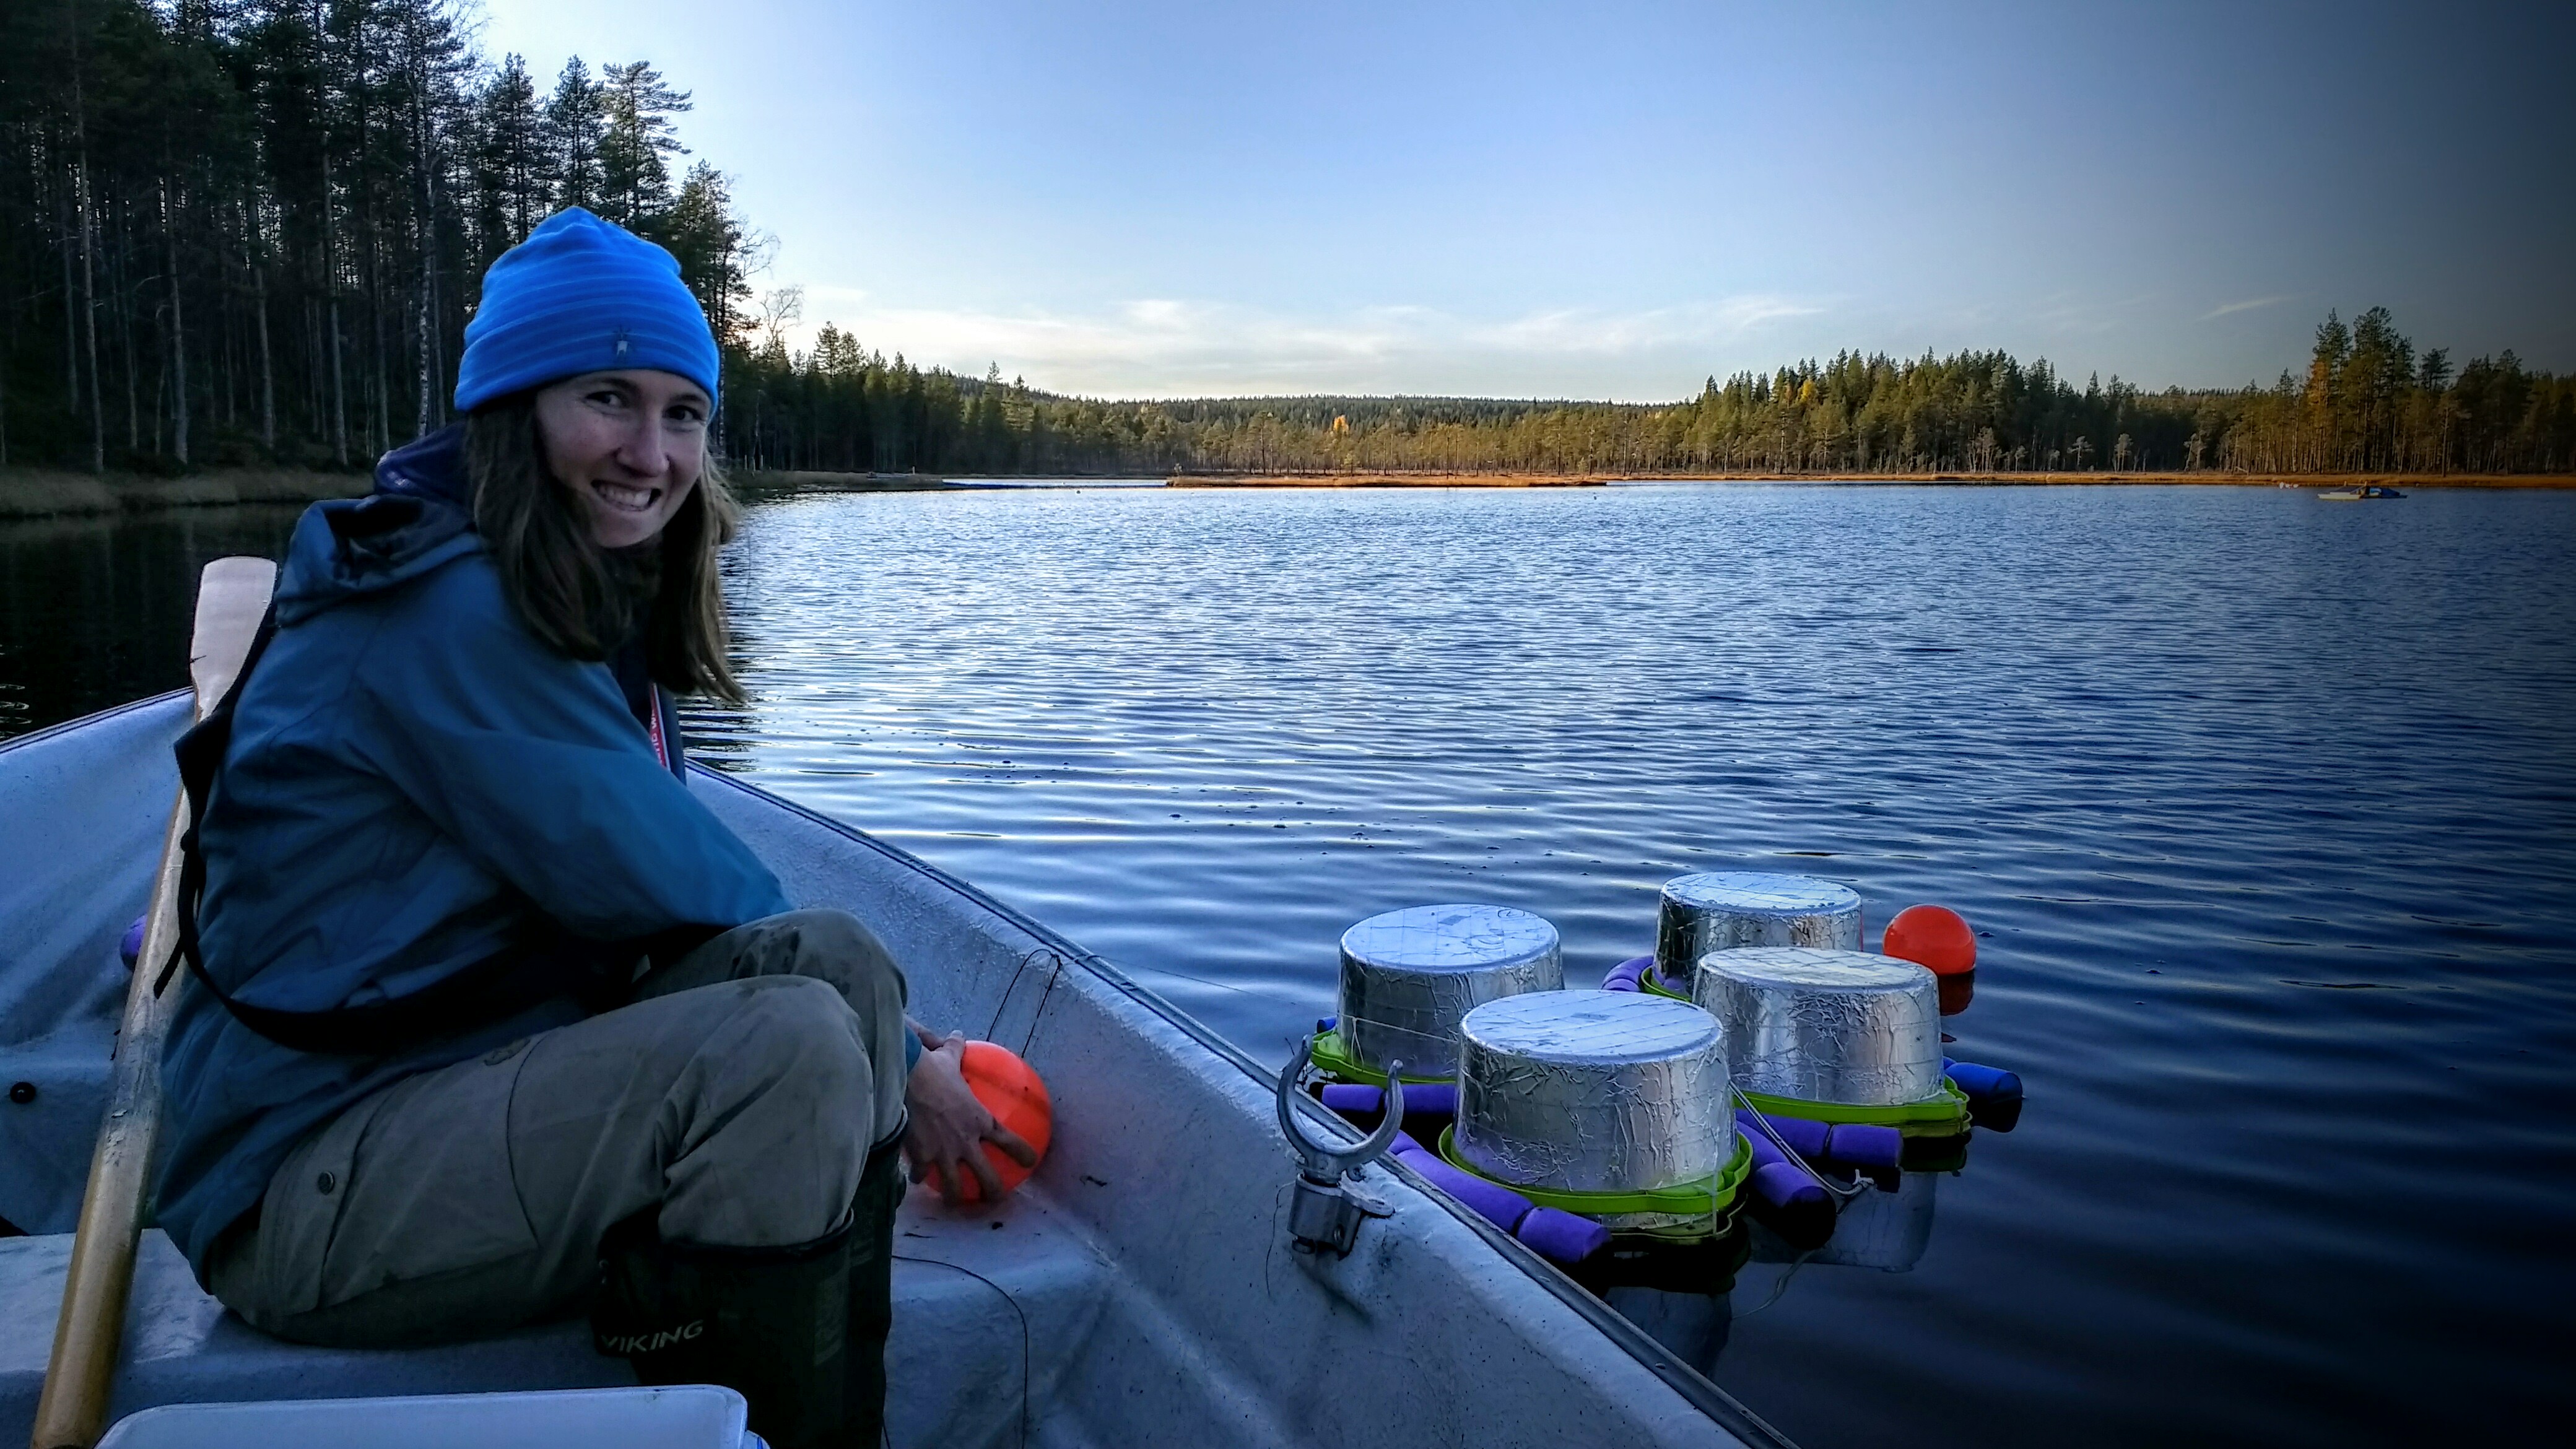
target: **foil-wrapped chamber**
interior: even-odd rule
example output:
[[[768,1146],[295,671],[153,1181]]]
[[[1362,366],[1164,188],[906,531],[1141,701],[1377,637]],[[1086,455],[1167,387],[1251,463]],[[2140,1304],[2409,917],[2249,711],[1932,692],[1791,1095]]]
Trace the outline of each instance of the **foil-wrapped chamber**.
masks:
[[[1512,907],[1453,904],[1412,907],[1376,915],[1352,926],[1341,936],[1338,1029],[1345,1047],[1359,1063],[1381,1072],[1390,1060],[1401,1060],[1406,1077],[1447,1077],[1455,1073],[1460,1021],[1482,1003],[1530,992],[1555,992],[1564,986],[1560,941],[1555,927],[1542,917]]]
[[[1731,1081],[1746,1092],[1800,1100],[1851,1105],[1894,1106],[1931,1099],[1942,1091],[1937,978],[1928,969],[1905,960],[1855,951],[1776,947],[1710,951],[1697,962],[1693,999],[1722,1025]]]
[[[1735,1149],[1719,1025],[1706,1013],[1677,1000],[1637,993],[1573,990],[1516,997],[1476,1007],[1463,1021],[1454,1145],[1466,1162],[1499,1181],[1530,1187],[1592,1192],[1642,1191],[1688,1183],[1717,1174]]]
[[[1689,992],[1696,962],[1709,952],[1744,948],[1797,946],[1850,951],[1860,950],[1862,933],[1860,897],[1848,887],[1813,877],[1743,872],[1720,872],[1681,876],[1666,883],[1661,894],[1656,960],[1657,975],[1677,991]]]

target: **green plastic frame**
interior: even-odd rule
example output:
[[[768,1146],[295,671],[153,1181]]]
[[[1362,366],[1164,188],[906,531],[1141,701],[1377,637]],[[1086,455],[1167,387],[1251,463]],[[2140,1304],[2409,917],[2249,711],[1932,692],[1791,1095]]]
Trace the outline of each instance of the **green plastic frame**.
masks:
[[[1443,1128],[1436,1147],[1440,1158],[1454,1168],[1522,1196],[1535,1205],[1594,1217],[1646,1213],[1678,1215],[1722,1215],[1734,1204],[1740,1186],[1751,1170],[1751,1148],[1739,1132],[1735,1154],[1711,1180],[1646,1191],[1613,1193],[1547,1189],[1502,1182],[1465,1161],[1454,1148],[1454,1127]]]
[[[1912,1103],[1889,1106],[1864,1106],[1812,1101],[1745,1092],[1743,1098],[1764,1115],[1779,1115],[1835,1124],[1891,1125],[1908,1137],[1936,1137],[1958,1135],[1969,1130],[1969,1098],[1954,1082],[1944,1077],[1940,1096]]]
[[[1674,990],[1661,981],[1657,968],[1650,965],[1639,975],[1639,985],[1645,993],[1694,1004],[1690,996]]]
[[[1363,1065],[1350,1056],[1336,1030],[1316,1034],[1310,1046],[1310,1059],[1317,1069],[1337,1078],[1383,1087],[1387,1080],[1384,1073]],[[1406,1084],[1439,1084],[1451,1081],[1450,1077],[1405,1075],[1402,1079]]]
[[[1859,1106],[1795,1099],[1748,1092],[1743,1096],[1764,1115],[1782,1115],[1821,1122],[1895,1126],[1908,1137],[1937,1137],[1963,1134],[1969,1127],[1969,1098],[1955,1083],[1944,1077],[1941,1095],[1918,1102],[1893,1106]],[[1662,983],[1656,969],[1650,965],[1639,977],[1640,987],[1647,993],[1686,1002],[1692,999]]]

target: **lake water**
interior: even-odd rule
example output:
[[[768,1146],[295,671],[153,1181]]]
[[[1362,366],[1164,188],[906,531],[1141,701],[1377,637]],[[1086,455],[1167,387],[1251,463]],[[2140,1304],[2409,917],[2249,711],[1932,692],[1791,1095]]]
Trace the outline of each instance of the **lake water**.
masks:
[[[1380,909],[1455,899],[1517,904],[1557,923],[1576,983],[1651,945],[1658,885],[1682,871],[1735,868],[1822,874],[1860,890],[1872,932],[1909,903],[1949,904],[1984,932],[1974,1005],[1949,1021],[1954,1055],[2019,1070],[2030,1102],[2015,1132],[1977,1134],[1964,1171],[1939,1179],[1929,1242],[1908,1271],[1755,1261],[1721,1301],[1623,1293],[1622,1304],[1756,1411],[1806,1443],[2368,1443],[2565,1426],[2576,1395],[2549,1337],[2576,1291],[2576,1101],[2576,494],[2430,491],[2365,509],[2259,489],[1679,485],[1533,492],[1222,492],[1100,489],[810,496],[759,503],[727,567],[752,707],[689,713],[706,757],[962,874],[1106,956],[1265,1060],[1331,1006],[1338,932]],[[0,734],[181,683],[190,559],[282,542],[291,511],[239,510],[116,524],[0,525]]]

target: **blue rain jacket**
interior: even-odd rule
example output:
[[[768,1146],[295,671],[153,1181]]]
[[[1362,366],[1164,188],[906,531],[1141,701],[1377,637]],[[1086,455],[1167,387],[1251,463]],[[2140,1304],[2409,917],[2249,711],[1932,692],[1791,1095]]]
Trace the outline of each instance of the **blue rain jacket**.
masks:
[[[609,663],[578,661],[545,645],[520,622],[470,521],[460,425],[385,456],[371,496],[318,503],[298,522],[278,584],[277,633],[240,695],[231,746],[209,797],[201,832],[208,881],[199,917],[206,970],[235,999],[276,1010],[320,1011],[401,997],[494,956],[542,924],[540,915],[576,937],[615,942],[691,925],[729,927],[790,909],[775,876],[686,789],[670,699],[643,676],[640,649]],[[570,995],[385,1058],[297,1052],[252,1032],[202,988],[183,994],[166,1045],[163,1070],[170,1135],[157,1218],[204,1280],[209,1250],[225,1229],[258,1204],[275,1169],[303,1137],[372,1091],[585,1015]],[[659,723],[667,767],[649,732]]]

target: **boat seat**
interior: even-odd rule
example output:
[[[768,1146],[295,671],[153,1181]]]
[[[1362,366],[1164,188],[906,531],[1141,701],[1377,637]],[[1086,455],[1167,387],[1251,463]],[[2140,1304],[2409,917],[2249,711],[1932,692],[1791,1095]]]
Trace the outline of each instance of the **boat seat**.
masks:
[[[1106,1302],[1107,1262],[1060,1211],[1025,1189],[994,1210],[950,1212],[918,1190],[899,1214],[895,1244],[893,1329],[888,1348],[888,1435],[896,1446],[1015,1445],[1022,1442],[1024,1410],[1033,1428],[1065,1367],[1080,1353]],[[586,1323],[573,1318],[496,1338],[419,1350],[342,1350],[293,1345],[253,1330],[199,1289],[186,1263],[164,1233],[146,1232],[138,1256],[112,1416],[164,1403],[348,1397],[610,1386],[635,1382],[625,1362],[593,1351]],[[31,1431],[73,1237],[61,1234],[0,1239],[0,1443],[24,1443]]]

